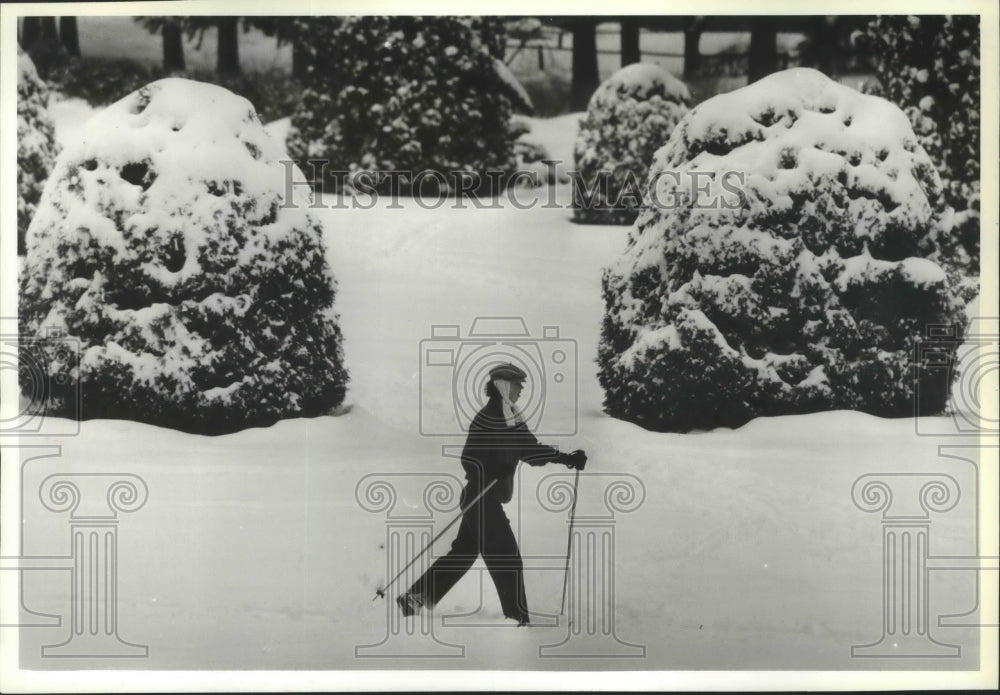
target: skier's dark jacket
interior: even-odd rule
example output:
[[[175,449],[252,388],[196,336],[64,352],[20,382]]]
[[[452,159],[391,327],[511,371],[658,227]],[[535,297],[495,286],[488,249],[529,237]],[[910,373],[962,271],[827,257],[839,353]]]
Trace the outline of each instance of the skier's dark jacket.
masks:
[[[558,449],[539,443],[524,423],[508,428],[503,416],[502,401],[499,397],[493,397],[477,414],[470,425],[468,437],[462,453],[462,464],[470,485],[478,491],[494,480],[499,481],[485,496],[505,503],[511,500],[513,493],[513,477],[519,460],[535,466],[551,462],[562,462],[565,456]]]

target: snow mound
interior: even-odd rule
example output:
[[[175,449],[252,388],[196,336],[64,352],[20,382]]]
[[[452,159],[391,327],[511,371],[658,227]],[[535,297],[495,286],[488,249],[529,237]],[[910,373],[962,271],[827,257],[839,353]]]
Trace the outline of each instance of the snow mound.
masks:
[[[921,339],[943,324],[964,325],[964,316],[953,285],[933,258],[947,226],[939,179],[927,155],[917,143],[905,115],[892,104],[835,83],[813,69],[795,69],[771,75],[747,87],[701,103],[678,124],[666,145],[656,153],[643,206],[622,257],[603,276],[606,309],[599,352],[600,374],[608,413],[655,430],[676,430],[739,425],[754,417],[836,409],[855,409],[889,417],[941,411],[948,397],[948,379],[919,360]],[[953,353],[955,342],[936,345],[937,352]]]
[[[21,322],[24,335],[59,336],[57,343],[78,349],[79,364],[73,366],[50,395],[53,412],[76,416],[71,400],[80,393],[83,417],[122,417],[192,431],[215,433],[272,423],[281,417],[324,413],[342,402],[347,376],[342,364],[340,332],[332,308],[335,290],[319,223],[307,213],[307,199],[285,198],[289,175],[302,182],[300,171],[286,171],[284,147],[265,132],[250,102],[218,86],[174,78],[154,82],[101,111],[82,126],[59,157],[27,236],[27,258],[21,282]],[[42,365],[53,364],[46,352]]]
[[[56,153],[56,147],[53,122],[48,112],[49,90],[44,81],[40,79],[30,58],[18,44],[17,155],[18,183],[17,231],[17,248],[19,256],[25,254],[25,235],[42,194],[42,190],[51,170]]]
[[[518,156],[518,169],[524,171],[534,171],[540,180],[553,184],[570,182],[569,170],[573,168],[573,150],[580,122],[585,114],[580,111],[551,118],[537,118],[520,115],[512,117],[511,122],[514,127],[520,126],[515,144],[515,151]],[[544,164],[543,159],[550,159],[552,164]]]
[[[690,92],[685,84],[658,65],[651,63],[634,63],[619,70],[601,85],[592,97],[591,102],[598,100],[605,100],[614,95],[626,93],[640,99],[647,99],[656,94],[675,103],[689,104],[691,100]]]
[[[686,86],[656,64],[636,63],[619,70],[600,86],[591,98],[585,118],[581,121],[574,149],[574,159],[577,172],[573,194],[574,220],[579,222],[609,224],[630,224],[634,222],[642,199],[642,191],[654,153],[665,142],[680,119],[687,111],[690,95]]]

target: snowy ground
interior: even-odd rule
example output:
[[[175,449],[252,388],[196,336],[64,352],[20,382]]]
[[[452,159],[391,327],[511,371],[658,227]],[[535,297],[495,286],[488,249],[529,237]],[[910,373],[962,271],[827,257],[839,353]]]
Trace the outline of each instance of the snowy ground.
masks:
[[[23,555],[63,555],[69,551],[65,518],[41,508],[36,490],[53,472],[132,472],[146,480],[150,501],[119,521],[119,634],[124,640],[150,645],[147,660],[41,659],[39,645],[62,642],[68,627],[33,627],[20,630],[22,668],[257,669],[554,669],[599,670],[976,669],[980,654],[974,629],[939,625],[936,616],[969,612],[977,606],[975,571],[930,572],[931,633],[938,641],[961,646],[960,656],[944,659],[852,659],[851,646],[875,642],[882,633],[882,527],[880,514],[865,513],[852,502],[852,483],[869,473],[941,473],[953,476],[962,494],[953,510],[932,516],[931,556],[992,554],[977,546],[976,505],[997,503],[978,487],[978,463],[939,454],[938,445],[970,443],[968,439],[920,434],[953,430],[950,418],[890,421],[848,411],[758,420],[740,429],[678,435],[651,433],[603,415],[594,364],[601,314],[600,271],[623,247],[626,228],[573,225],[560,207],[425,210],[405,199],[395,208],[324,210],[331,263],[340,286],[337,301],[352,380],[345,415],[289,421],[224,437],[204,438],[124,421],[85,421],[79,435],[43,442],[61,447],[61,457],[31,460],[23,465]],[[396,635],[395,613],[371,597],[386,578],[386,515],[365,510],[355,495],[358,482],[371,473],[396,481],[398,514],[420,512],[421,480],[413,474],[458,475],[457,463],[442,456],[442,444],[461,444],[461,439],[420,436],[420,411],[438,423],[450,415],[447,378],[421,394],[421,345],[435,325],[458,324],[463,332],[481,316],[518,316],[536,338],[545,326],[558,326],[560,339],[575,341],[577,365],[570,388],[549,390],[545,416],[563,430],[576,418],[576,436],[547,438],[551,443],[587,449],[591,461],[581,481],[578,518],[605,512],[603,489],[609,479],[626,476],[645,496],[638,508],[614,518],[614,632],[621,641],[645,647],[645,656],[619,659],[543,658],[538,648],[566,640],[567,625],[544,626],[559,609],[567,515],[546,510],[535,493],[543,478],[563,467],[522,470],[517,497],[507,508],[527,559],[527,594],[540,626],[523,631],[503,624],[489,578],[479,564],[441,604],[431,623],[438,641],[464,647],[462,656],[365,658],[355,648],[382,642],[403,655],[441,646],[409,623]],[[61,572],[25,572],[25,605],[35,611],[66,616],[68,574]],[[454,512],[434,514],[434,531],[443,528]],[[609,653],[611,640],[591,639],[588,647]],[[522,200],[551,193],[519,190]],[[447,621],[445,616],[471,612],[473,618]],[[558,203],[567,202],[568,188],[558,188]],[[445,551],[453,530],[434,549]]]

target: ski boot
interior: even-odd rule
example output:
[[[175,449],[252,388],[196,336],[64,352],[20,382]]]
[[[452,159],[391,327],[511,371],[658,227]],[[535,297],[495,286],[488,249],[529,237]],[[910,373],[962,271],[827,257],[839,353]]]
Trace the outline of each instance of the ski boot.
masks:
[[[399,606],[404,617],[408,617],[417,614],[423,606],[424,602],[421,597],[409,592],[405,592],[397,597],[396,601]]]

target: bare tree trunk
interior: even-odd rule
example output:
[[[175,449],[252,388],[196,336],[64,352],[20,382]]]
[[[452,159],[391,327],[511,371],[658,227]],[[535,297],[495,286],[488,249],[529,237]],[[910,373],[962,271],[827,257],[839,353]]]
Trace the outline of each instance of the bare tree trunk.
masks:
[[[21,30],[21,45],[23,49],[28,50],[33,44],[37,42],[40,36],[41,26],[40,17],[24,17]]]
[[[305,78],[308,70],[308,56],[306,48],[300,45],[297,41],[292,40],[292,74],[294,78],[299,79]]]
[[[240,70],[238,46],[238,17],[219,17],[217,25],[218,37],[217,70],[218,74],[238,74]]]
[[[763,16],[751,17],[751,34],[748,59],[748,83],[752,83],[765,76],[777,70],[778,61],[776,36],[777,32],[773,17]]]
[[[700,66],[700,53],[699,46],[701,34],[701,22],[697,19],[693,19],[691,23],[684,31],[684,51],[683,80],[688,81],[694,79]]]
[[[834,57],[836,49],[837,30],[832,17],[820,16],[815,18],[811,37],[814,45],[814,54],[817,69],[827,75],[832,76],[834,72]]]
[[[580,111],[585,110],[591,96],[599,84],[596,41],[596,21],[584,19],[575,22],[572,26],[573,43],[572,56],[571,107],[573,111]]]
[[[163,50],[163,67],[167,72],[182,71],[186,68],[182,35],[182,28],[179,20],[167,19],[162,26]]]
[[[621,67],[640,62],[641,57],[640,46],[640,34],[638,21],[634,19],[626,19],[621,21],[620,25],[621,31]]]
[[[40,17],[40,30],[39,41],[58,43],[59,39],[55,17]]]
[[[59,18],[59,30],[60,40],[70,56],[77,58],[81,57],[77,21],[76,16],[64,16]]]

